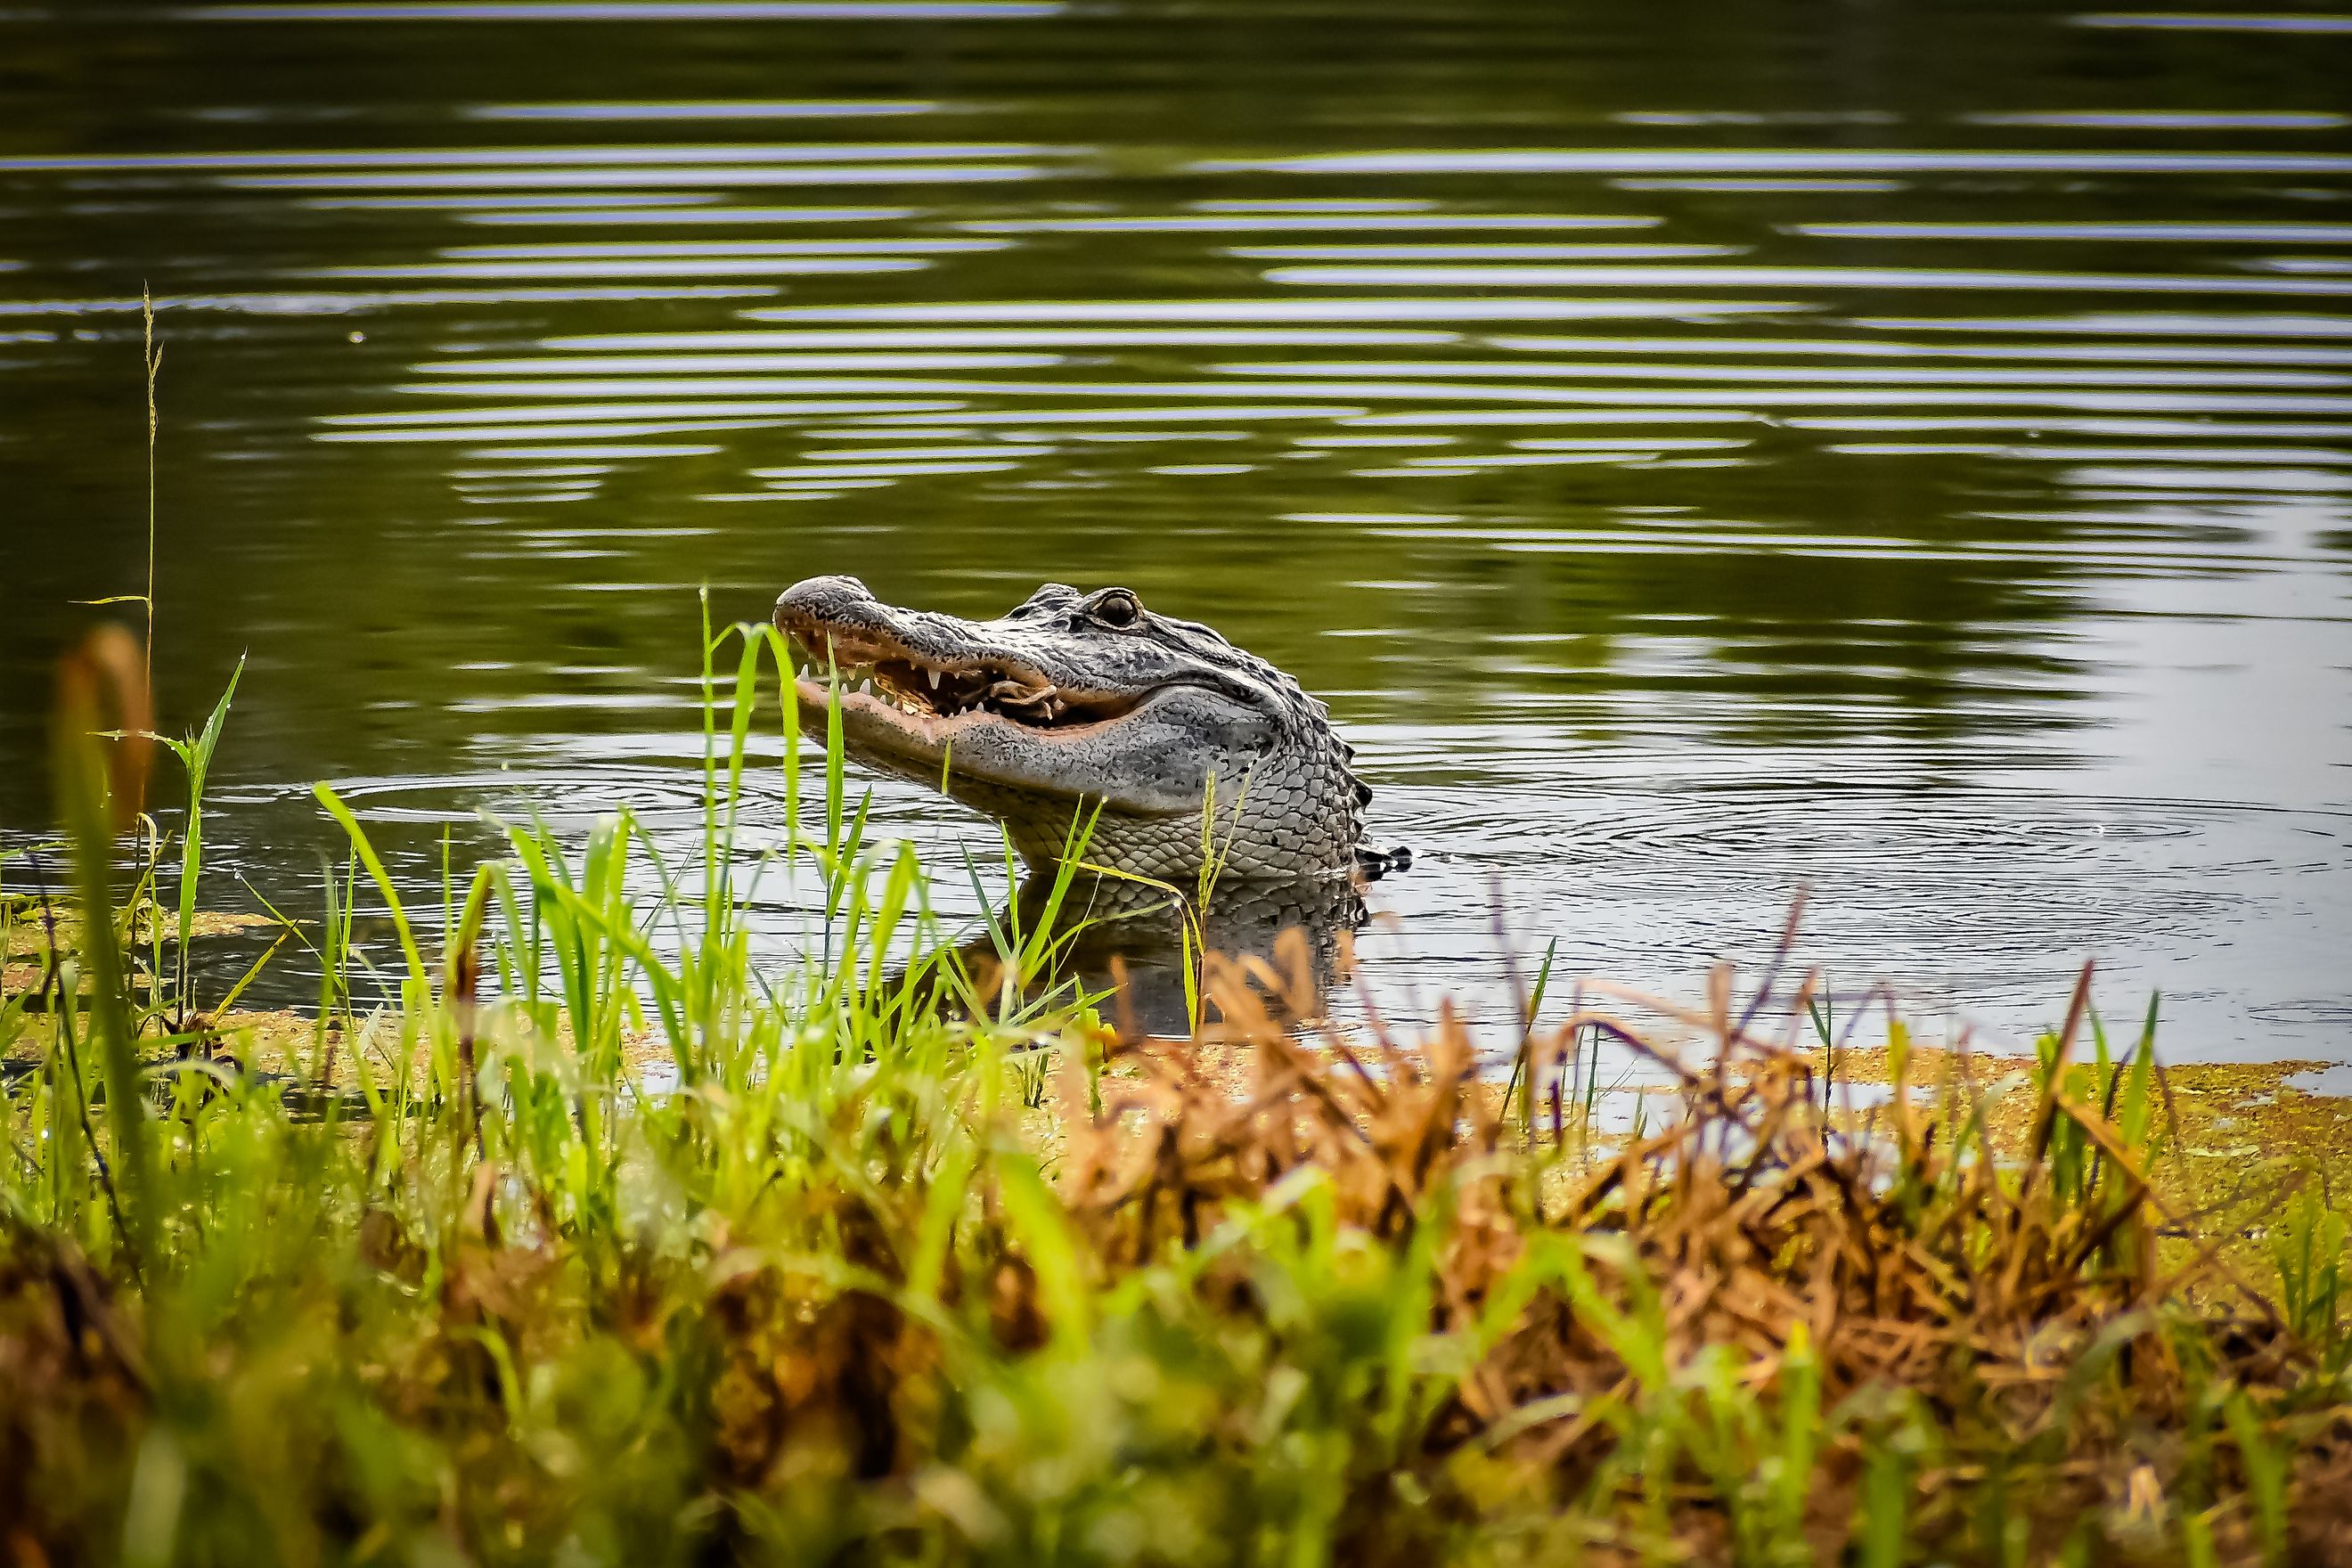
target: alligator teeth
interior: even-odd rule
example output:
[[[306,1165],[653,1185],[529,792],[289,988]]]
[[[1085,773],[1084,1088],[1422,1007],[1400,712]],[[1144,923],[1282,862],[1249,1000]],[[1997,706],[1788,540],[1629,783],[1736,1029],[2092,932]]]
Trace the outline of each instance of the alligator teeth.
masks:
[[[935,691],[939,689],[941,679],[941,671],[936,668],[927,668],[926,672],[930,689]]]
[[[865,696],[871,696],[873,692],[873,681],[869,677],[860,680],[856,689],[856,693]]]

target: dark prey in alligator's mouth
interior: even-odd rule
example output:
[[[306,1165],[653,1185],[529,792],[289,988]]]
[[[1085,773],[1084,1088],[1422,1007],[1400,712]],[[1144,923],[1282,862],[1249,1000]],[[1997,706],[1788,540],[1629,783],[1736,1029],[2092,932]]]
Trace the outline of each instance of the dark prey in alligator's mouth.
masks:
[[[811,658],[801,666],[796,685],[803,702],[822,707],[836,675],[845,694],[869,697],[917,720],[949,721],[979,711],[1038,730],[1067,730],[1115,718],[1133,710],[1142,699],[1137,695],[1075,691],[1018,664],[992,661],[929,661],[897,640],[874,632],[793,625],[786,628]]]

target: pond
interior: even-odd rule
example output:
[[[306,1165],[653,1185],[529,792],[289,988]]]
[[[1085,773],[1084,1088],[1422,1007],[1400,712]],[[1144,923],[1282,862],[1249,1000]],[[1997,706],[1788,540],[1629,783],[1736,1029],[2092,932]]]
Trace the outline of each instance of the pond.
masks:
[[[848,571],[895,602],[993,616],[1046,580],[1131,585],[1150,606],[1210,622],[1327,699],[1375,790],[1375,837],[1417,856],[1377,891],[1367,973],[1395,1012],[1423,1016],[1449,992],[1503,1007],[1502,951],[1691,992],[1710,962],[1767,955],[1794,895],[1811,891],[1801,954],[1851,995],[1885,975],[1927,1020],[2029,1034],[2095,957],[2109,1015],[2137,1015],[2159,988],[2173,1057],[2346,1058],[2352,1000],[2352,23],[2341,15],[1746,0],[1694,7],[1316,0],[361,0],[135,6],[13,1],[0,10],[0,821],[12,842],[40,828],[48,663],[100,597],[142,591],[148,551],[140,290],[152,289],[161,339],[156,669],[166,723],[191,726],[247,658],[216,778],[219,903],[311,906],[334,834],[307,788],[330,778],[435,895],[445,826],[465,857],[491,847],[483,807],[578,825],[623,800],[682,838],[696,831],[698,588],[721,621],[759,617],[793,579]],[[948,865],[996,853],[991,828],[914,788],[877,784],[877,819]],[[754,781],[754,811],[780,816],[773,769]]]

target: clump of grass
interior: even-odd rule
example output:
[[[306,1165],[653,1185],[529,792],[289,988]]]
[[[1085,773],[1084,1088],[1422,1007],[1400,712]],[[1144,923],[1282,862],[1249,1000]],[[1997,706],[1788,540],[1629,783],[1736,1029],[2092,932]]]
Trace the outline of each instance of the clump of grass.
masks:
[[[835,736],[809,812],[788,745],[786,842],[747,870],[736,827],[773,637],[756,627],[706,638],[705,829],[698,858],[670,866],[623,810],[577,841],[511,823],[506,857],[449,883],[444,947],[431,952],[355,812],[320,787],[350,850],[323,924],[319,1083],[357,1091],[310,1097],[138,1036],[112,921],[89,921],[90,1010],[65,1004],[0,1109],[0,1536],[18,1562],[853,1562],[1015,1563],[2278,1561],[2331,1547],[2346,1361],[2337,1309],[2344,1220],[2313,1196],[2280,1237],[2284,1310],[2207,1273],[2200,1305],[2159,1264],[2149,1169],[2164,1141],[2152,1038],[2111,1060],[2081,990],[2063,1029],[2012,1080],[1919,1103],[1898,1059],[1893,1100],[1866,1123],[1834,1109],[1807,1044],[1759,1025],[1806,1006],[1733,1008],[1727,974],[1681,1020],[1713,1047],[1687,1062],[1632,1023],[1624,994],[1583,980],[1562,1023],[1524,1029],[1515,1086],[1496,1093],[1451,1016],[1424,1039],[1356,1030],[1294,1037],[1309,955],[1203,967],[1217,1021],[1191,1043],[1113,1038],[1075,1005],[1024,987],[1056,939],[992,920],[992,974],[970,973],[909,850],[870,841]],[[110,784],[84,683],[60,718],[61,782],[86,910],[109,910]],[[1650,1056],[1677,1083],[1676,1110],[1608,1147],[1565,1116],[1591,1086],[1601,1037]],[[762,876],[803,878],[821,915],[797,963],[754,965],[744,911]],[[363,896],[388,914],[395,943],[372,1005],[350,922]],[[2027,1148],[1997,1149],[1983,1105],[2030,1096]],[[1254,1064],[1243,1086],[1202,1069],[1204,1046]]]

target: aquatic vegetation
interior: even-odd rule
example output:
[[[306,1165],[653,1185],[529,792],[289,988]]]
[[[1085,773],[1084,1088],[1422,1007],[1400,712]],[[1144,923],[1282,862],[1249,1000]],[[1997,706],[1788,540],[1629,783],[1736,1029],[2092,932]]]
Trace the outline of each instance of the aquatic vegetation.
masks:
[[[180,980],[142,992],[114,919],[47,960],[53,1012],[16,1017],[0,1137],[0,1535],[20,1563],[554,1562],[1282,1563],[2287,1561],[2341,1552],[2344,1218],[2312,1192],[2285,1215],[2276,1290],[2164,1255],[2151,1173],[2171,1137],[2151,1038],[2112,1053],[2083,988],[2037,1061],[1922,1097],[1898,1030],[1883,1105],[1858,1115],[1806,1037],[1806,989],[1737,1001],[1727,973],[1677,1023],[1710,1047],[1685,1059],[1606,987],[1567,987],[1546,960],[1509,1083],[1483,1077],[1466,1029],[1290,1032],[1309,958],[1205,963],[1200,1039],[1122,1037],[1083,996],[1025,984],[1053,967],[1055,924],[992,921],[986,987],[936,916],[912,851],[870,838],[835,737],[810,792],[772,868],[808,878],[821,921],[796,964],[752,961],[737,818],[772,636],[751,629],[727,686],[707,664],[703,845],[694,865],[666,865],[625,811],[578,841],[509,824],[507,857],[451,883],[436,953],[351,807],[319,787],[352,852],[306,942],[325,969],[312,1058],[275,1079],[238,1070]],[[109,859],[133,754],[91,731],[132,729],[133,672],[110,655],[68,665],[57,751],[81,909],[118,909]],[[1599,1037],[1649,1056],[1675,1087],[1628,1137],[1602,1138],[1589,1111]],[[389,917],[380,975],[352,933],[362,899]]]

